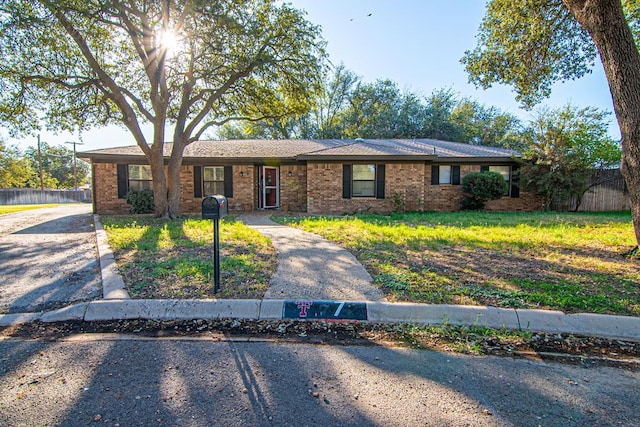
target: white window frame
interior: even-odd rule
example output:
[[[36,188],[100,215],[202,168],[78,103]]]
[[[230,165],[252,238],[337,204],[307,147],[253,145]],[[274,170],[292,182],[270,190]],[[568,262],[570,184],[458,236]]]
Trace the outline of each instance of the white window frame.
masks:
[[[202,174],[203,186],[202,185],[203,196],[218,195],[224,195],[225,185],[225,181],[224,166],[203,166],[202,170]],[[216,170],[221,172],[222,179],[206,180],[207,170],[214,170],[213,175],[216,178]],[[207,190],[207,183],[211,183],[213,187],[219,187],[220,191],[214,191],[209,194]]]

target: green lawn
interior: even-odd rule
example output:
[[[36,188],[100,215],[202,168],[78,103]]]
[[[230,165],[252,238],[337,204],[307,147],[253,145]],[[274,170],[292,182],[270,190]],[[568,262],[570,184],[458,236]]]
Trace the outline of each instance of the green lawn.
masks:
[[[174,220],[158,219],[145,216],[103,216],[102,220],[119,267],[132,298],[261,298],[266,290],[271,276],[275,270],[276,262],[275,252],[269,240],[258,232],[228,217],[220,222],[221,288],[219,294],[213,295],[213,262],[212,257],[213,235],[213,221],[190,218]]]
[[[559,309],[568,312],[589,312],[640,315],[640,261],[620,256],[635,244],[630,213],[498,213],[466,212],[444,213],[426,212],[420,213],[394,214],[390,216],[364,215],[337,217],[276,218],[281,222],[324,236],[351,251],[364,265],[390,301],[405,301],[444,304],[484,304],[503,307]]]
[[[59,206],[59,204],[37,204],[33,205],[0,205],[0,215],[17,212],[36,209],[52,207]]]

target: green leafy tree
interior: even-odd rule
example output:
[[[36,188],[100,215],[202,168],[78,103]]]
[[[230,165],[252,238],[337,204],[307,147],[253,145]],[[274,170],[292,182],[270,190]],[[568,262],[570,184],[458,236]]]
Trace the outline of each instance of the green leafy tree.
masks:
[[[640,39],[640,3],[636,0],[490,0],[479,31],[477,48],[466,52],[462,60],[473,83],[486,89],[496,82],[513,86],[520,101],[526,106],[532,106],[550,94],[553,83],[578,78],[589,72],[599,56],[605,71],[622,137],[622,171],[629,190],[636,240],[640,245],[640,98],[637,91],[640,86],[640,54],[637,43]]]
[[[35,172],[30,166],[28,160],[24,158],[16,147],[6,145],[4,141],[0,140],[0,188],[24,188],[30,180],[34,178]]]
[[[43,177],[47,177],[55,179],[55,186],[50,186],[53,182],[49,181],[49,188],[74,188],[74,182],[81,186],[89,182],[90,170],[89,164],[79,159],[76,162],[75,180],[74,180],[73,151],[62,145],[56,146],[52,146],[46,143],[41,143],[40,155],[43,173]],[[25,156],[28,160],[30,165],[33,170],[38,171],[39,165],[38,152],[38,148],[30,148],[25,151]],[[31,182],[29,186],[33,186]]]
[[[525,145],[522,136],[522,126],[520,120],[516,117],[495,107],[488,107],[475,100],[469,99],[463,99],[452,109],[449,121],[455,126],[456,140],[476,145],[481,145],[520,150],[524,149]]]
[[[463,179],[463,190],[464,198],[462,202],[462,208],[470,210],[479,210],[485,207],[486,202],[499,199],[505,194],[508,189],[508,185],[500,173],[489,171],[477,172],[467,174]]]
[[[576,210],[584,195],[590,188],[590,179],[594,170],[606,168],[619,164],[621,157],[620,146],[607,133],[607,114],[594,108],[579,109],[569,104],[563,108],[552,110],[541,110],[536,118],[531,121],[525,137],[528,147],[523,154],[523,163],[520,169],[520,184],[525,190],[534,192],[543,197],[546,209],[553,209],[556,203],[562,203],[574,198],[578,201]]]
[[[341,64],[324,77],[321,89],[311,101],[311,108],[307,113],[299,115],[273,119],[263,119],[256,121],[245,120],[226,124],[217,133],[220,139],[234,139],[269,138],[273,139],[306,138],[328,139],[344,137],[344,124],[343,115],[355,86],[360,81],[358,77]]]
[[[42,121],[55,128],[70,129],[116,122],[127,128],[151,165],[156,215],[173,217],[179,214],[180,186],[180,168],[185,147],[200,138],[211,128],[238,119],[278,118],[307,111],[314,93],[320,88],[320,78],[325,54],[319,28],[306,20],[302,12],[285,3],[268,0],[235,1],[169,0],[159,1],[117,0],[2,0],[0,8],[0,119],[20,130],[36,127]],[[166,139],[172,141],[166,174],[164,158]],[[154,129],[151,138],[144,134],[141,127],[147,122]]]
[[[422,127],[422,137],[438,139],[443,140],[458,141],[460,136],[459,128],[451,121],[452,113],[459,101],[458,94],[449,88],[447,89],[439,89],[435,90],[427,97],[426,102],[425,118]]]
[[[378,80],[373,83],[358,83],[348,100],[348,106],[344,111],[341,118],[341,126],[345,136],[351,138],[402,138],[419,137],[422,133],[424,118],[426,114],[425,109],[418,96],[410,92],[402,93],[395,82],[388,80]]]

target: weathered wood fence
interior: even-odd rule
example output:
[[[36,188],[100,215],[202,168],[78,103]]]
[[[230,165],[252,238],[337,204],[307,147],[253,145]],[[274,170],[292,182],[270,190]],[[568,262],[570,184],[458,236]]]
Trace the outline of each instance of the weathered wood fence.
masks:
[[[605,170],[595,171],[590,182],[593,186],[583,197],[578,207],[578,211],[593,211],[597,212],[630,210],[630,201],[627,187],[623,177],[619,169],[614,169],[610,170]],[[567,202],[557,204],[556,210],[574,211],[578,202],[575,198]]]
[[[91,190],[50,190],[28,189],[0,189],[0,205],[38,204],[68,203],[87,202],[91,202],[92,199]]]

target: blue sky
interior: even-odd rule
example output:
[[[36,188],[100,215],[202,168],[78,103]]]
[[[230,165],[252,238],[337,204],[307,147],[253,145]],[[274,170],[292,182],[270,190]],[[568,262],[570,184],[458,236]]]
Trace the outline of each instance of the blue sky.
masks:
[[[502,86],[487,90],[477,89],[470,84],[460,60],[466,50],[474,49],[476,42],[475,37],[485,9],[485,1],[478,0],[290,0],[293,5],[307,11],[309,20],[321,26],[324,39],[328,42],[327,50],[333,64],[341,63],[368,82],[378,79],[392,79],[402,89],[428,95],[435,89],[451,88],[463,97],[470,97],[512,113],[526,121],[532,113],[520,109],[510,88]],[[593,73],[579,80],[556,84],[551,97],[541,104],[557,108],[569,102],[581,107],[591,106],[608,111],[613,110],[610,94],[602,68],[598,63]],[[125,130],[112,126],[85,132],[80,137],[84,144],[79,150],[88,150],[113,146],[131,145],[135,143]],[[67,141],[78,141],[79,135],[42,132],[42,140],[57,145]],[[23,140],[8,139],[9,143],[18,145],[22,148],[36,143],[34,137]],[[619,138],[619,132],[612,114],[610,132],[614,138]]]

